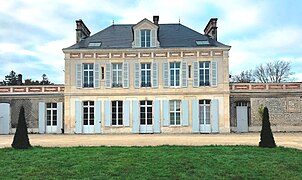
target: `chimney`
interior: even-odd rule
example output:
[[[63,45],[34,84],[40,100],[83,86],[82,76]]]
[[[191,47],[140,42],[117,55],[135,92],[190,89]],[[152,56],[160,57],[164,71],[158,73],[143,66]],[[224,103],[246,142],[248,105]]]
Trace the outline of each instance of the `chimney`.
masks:
[[[208,23],[204,30],[204,33],[209,36],[213,39],[217,41],[217,22],[218,18],[211,18]]]
[[[82,39],[90,36],[90,32],[89,30],[81,19],[77,20],[76,21],[76,43],[78,43]]]
[[[153,23],[156,25],[158,25],[159,20],[159,16],[153,16]]]

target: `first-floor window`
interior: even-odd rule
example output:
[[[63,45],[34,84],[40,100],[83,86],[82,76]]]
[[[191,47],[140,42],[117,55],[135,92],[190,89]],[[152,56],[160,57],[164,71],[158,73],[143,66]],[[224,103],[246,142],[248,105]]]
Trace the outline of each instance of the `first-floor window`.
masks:
[[[180,106],[180,100],[171,100],[170,103],[170,125],[180,125],[180,116],[181,112],[179,111],[181,111]]]
[[[83,81],[83,87],[94,87],[94,83],[93,82],[94,78],[93,73],[94,72],[93,68],[94,64],[90,63],[91,64],[83,64],[83,74],[84,72]]]
[[[151,87],[151,64],[149,63],[142,63],[141,66],[141,87]]]
[[[199,114],[200,120],[200,124],[210,124],[210,100],[199,100],[199,108],[200,116]]]
[[[152,101],[140,101],[140,124],[143,125],[152,125]]]
[[[83,125],[94,125],[94,101],[83,101]]]
[[[112,101],[112,125],[123,125],[123,101]]]
[[[118,87],[122,87],[122,63],[117,63],[119,64],[112,64],[112,86],[113,88]]]
[[[56,126],[57,124],[57,103],[46,103],[46,122],[47,126]]]
[[[179,87],[180,85],[180,62],[171,62],[170,65],[170,86],[173,87]]]
[[[199,62],[199,85],[202,86],[210,86],[210,62]]]

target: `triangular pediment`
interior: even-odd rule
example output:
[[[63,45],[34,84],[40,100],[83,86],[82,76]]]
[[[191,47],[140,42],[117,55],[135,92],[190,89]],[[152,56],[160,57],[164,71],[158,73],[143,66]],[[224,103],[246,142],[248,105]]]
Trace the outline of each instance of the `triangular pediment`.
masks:
[[[142,27],[149,27],[151,29],[156,29],[159,27],[152,22],[146,18],[145,18],[139,22],[135,25],[134,24],[133,29],[139,28]]]

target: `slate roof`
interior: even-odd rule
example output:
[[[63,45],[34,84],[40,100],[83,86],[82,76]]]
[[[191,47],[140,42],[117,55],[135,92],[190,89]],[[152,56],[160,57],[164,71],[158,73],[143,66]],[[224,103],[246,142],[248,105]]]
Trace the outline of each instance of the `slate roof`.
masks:
[[[219,42],[214,40],[208,36],[195,31],[181,24],[159,24],[158,40],[159,40],[161,48],[168,48],[181,47],[185,48],[192,47],[230,47]],[[119,24],[115,25],[112,25],[97,33],[91,36],[86,38],[76,44],[64,49],[113,49],[128,48],[132,48],[133,36],[133,31],[132,27],[136,24]],[[210,44],[206,45],[197,46],[196,40],[208,40]],[[101,46],[97,47],[88,47],[89,42],[102,42]]]

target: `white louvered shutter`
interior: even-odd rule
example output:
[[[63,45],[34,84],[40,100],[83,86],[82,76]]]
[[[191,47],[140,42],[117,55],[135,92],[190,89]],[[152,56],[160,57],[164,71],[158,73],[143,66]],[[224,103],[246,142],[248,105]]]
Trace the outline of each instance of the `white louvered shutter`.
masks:
[[[106,88],[111,88],[111,63],[106,63]]]
[[[169,87],[169,63],[167,62],[165,63],[163,63],[163,73],[164,87]]]
[[[183,61],[182,64],[182,87],[187,87],[187,62]]]
[[[141,47],[140,33],[140,30],[135,30],[135,47]]]
[[[152,63],[152,87],[154,88],[158,88],[158,63]]]
[[[140,63],[135,63],[134,66],[135,66],[134,71],[134,87],[136,88],[140,88]]]
[[[151,47],[155,47],[156,45],[156,35],[155,30],[151,30]]]
[[[100,88],[100,64],[99,63],[95,63],[94,73],[95,77],[94,75],[94,82],[95,80],[94,84],[94,88]]]
[[[217,61],[212,61],[211,63],[212,73],[212,77],[211,86],[216,87],[217,86],[218,78],[218,72]]]
[[[76,66],[76,88],[82,88],[82,64],[81,63],[77,63]]]
[[[199,87],[199,62],[197,61],[195,62],[193,62],[193,87]]]
[[[129,88],[129,63],[125,62],[124,64],[123,62],[123,88]]]

